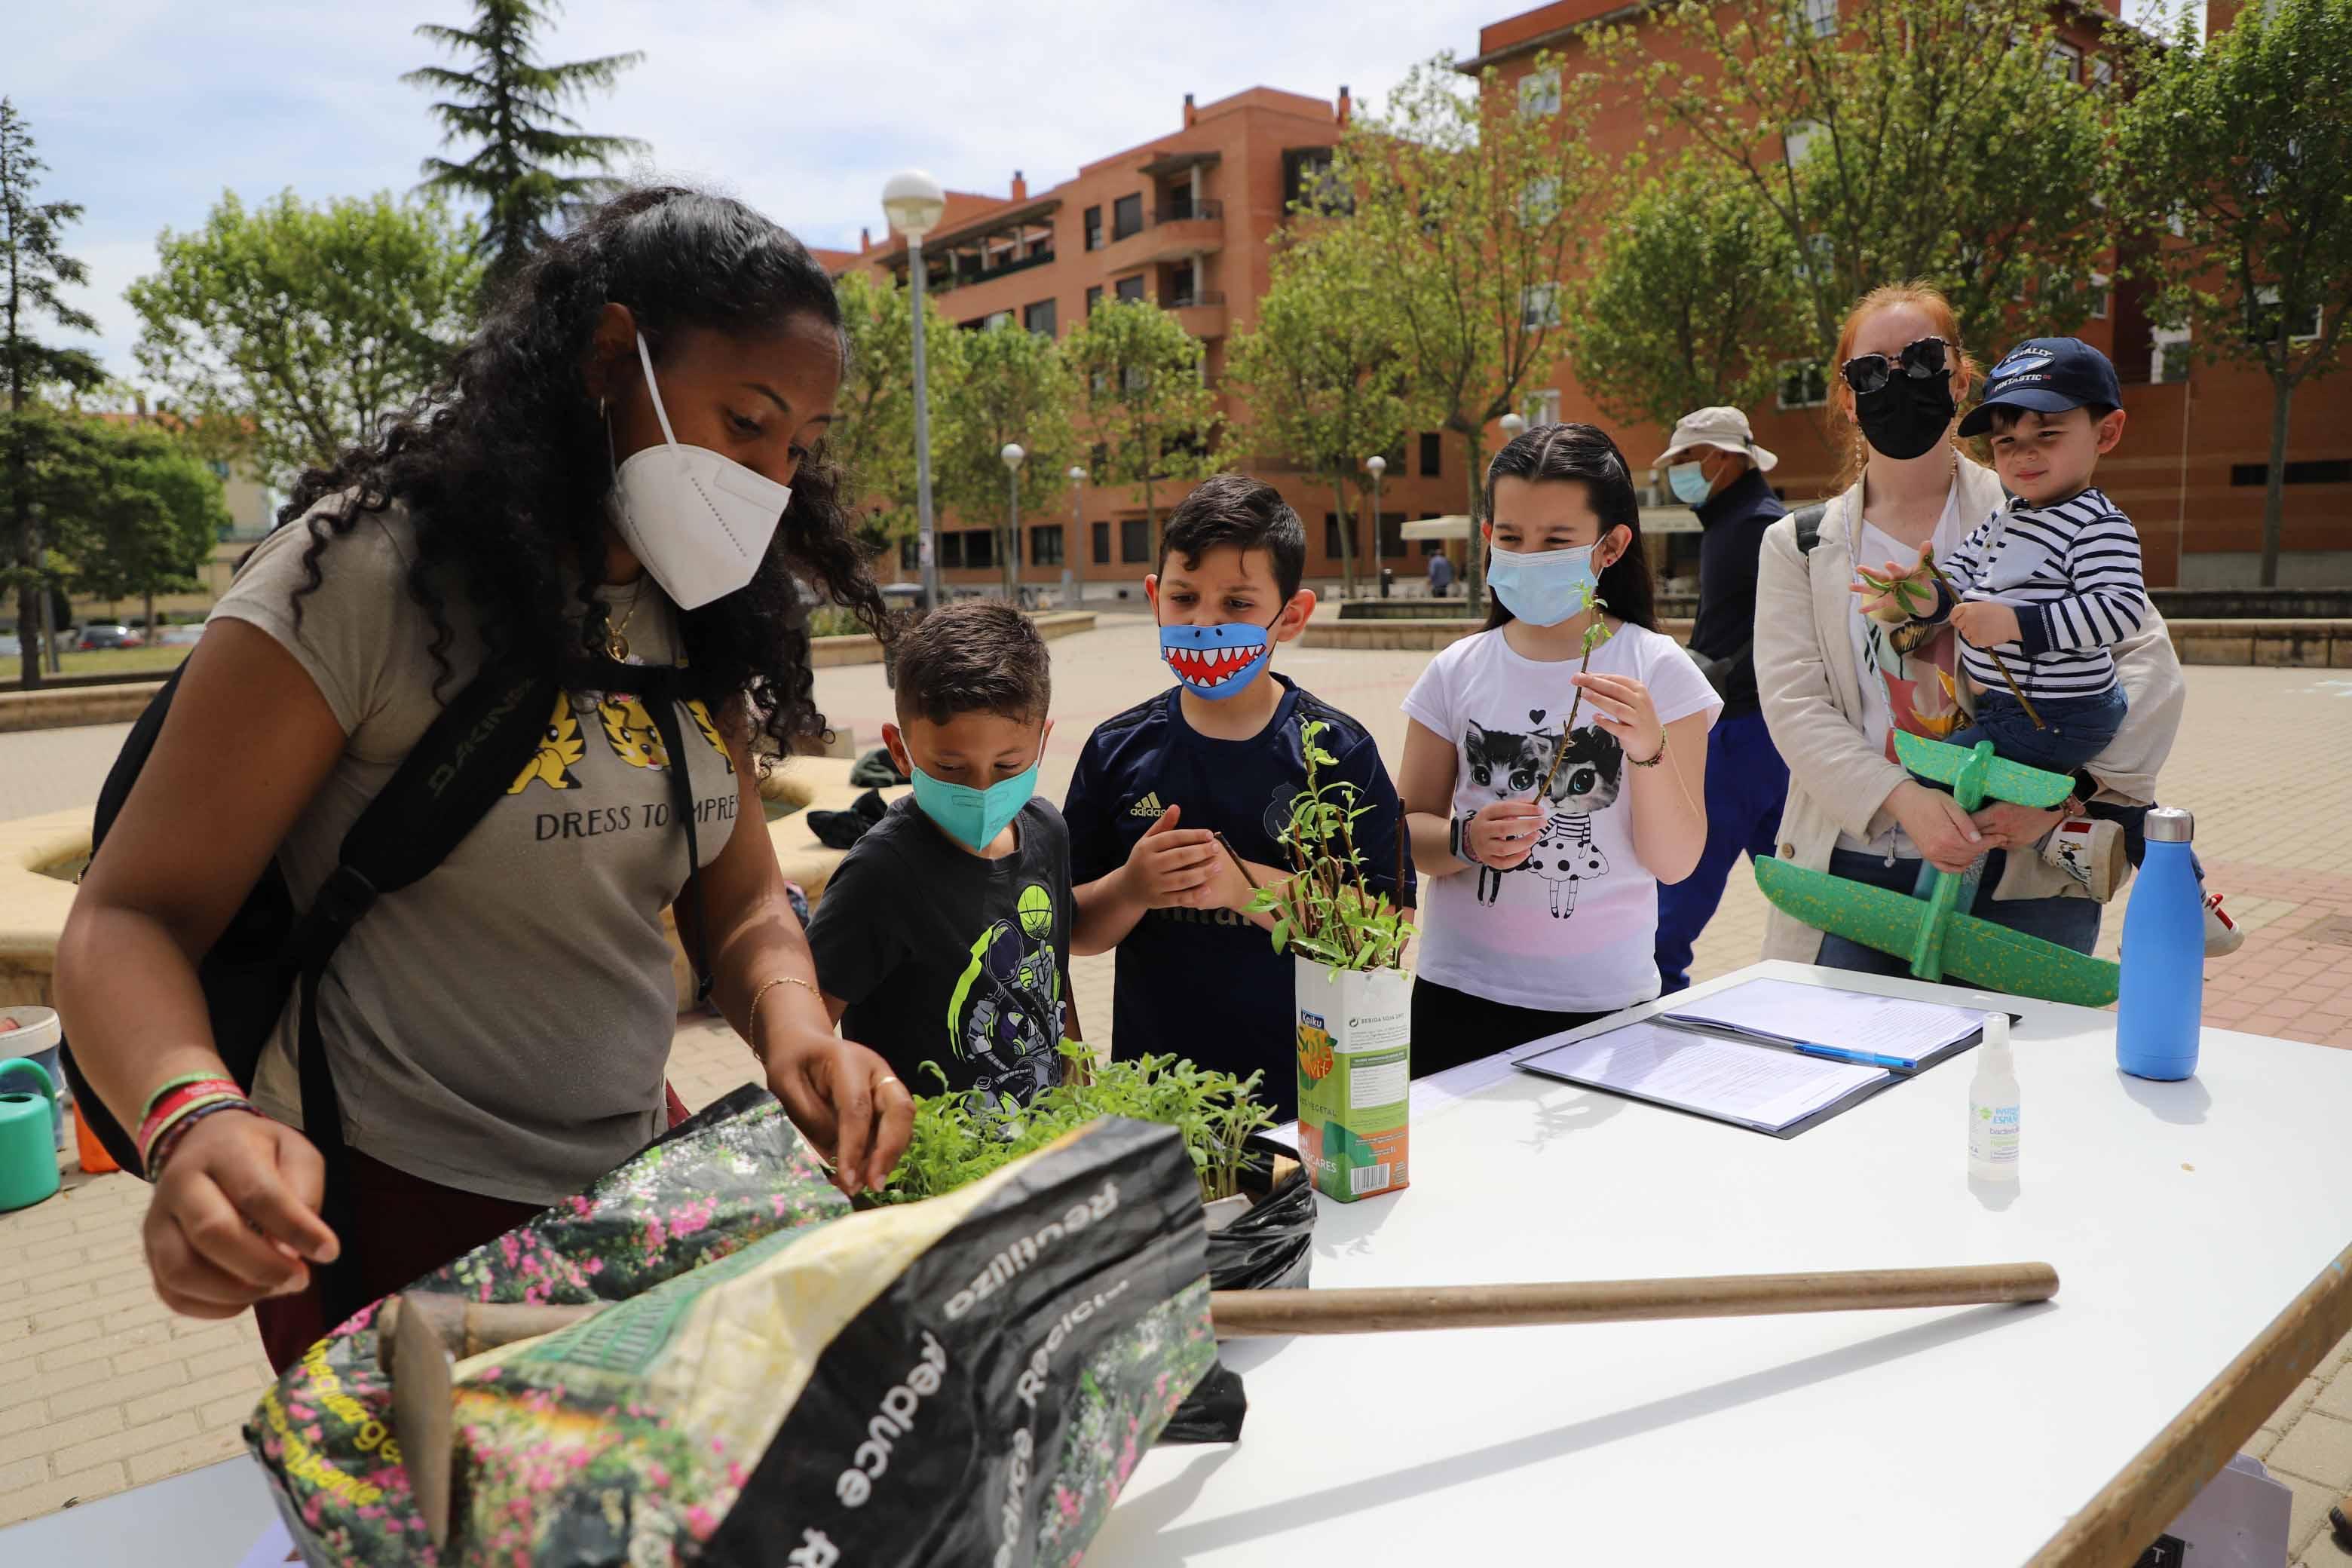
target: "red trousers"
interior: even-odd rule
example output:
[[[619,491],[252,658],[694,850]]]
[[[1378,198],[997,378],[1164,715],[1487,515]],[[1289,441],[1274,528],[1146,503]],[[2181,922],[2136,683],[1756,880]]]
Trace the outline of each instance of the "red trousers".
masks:
[[[391,1294],[537,1215],[544,1205],[465,1192],[411,1175],[354,1150],[346,1150],[352,1185],[353,1235],[343,1238],[347,1248],[356,1247],[362,1287],[370,1301]],[[334,1325],[327,1323],[316,1279],[303,1292],[256,1302],[254,1316],[273,1370],[281,1373]],[[666,1087],[668,1123],[674,1126],[688,1115],[683,1102]]]

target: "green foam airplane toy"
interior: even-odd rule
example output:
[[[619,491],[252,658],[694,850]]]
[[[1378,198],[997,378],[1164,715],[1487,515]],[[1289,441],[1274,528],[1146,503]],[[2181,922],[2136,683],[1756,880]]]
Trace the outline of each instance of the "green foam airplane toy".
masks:
[[[1934,982],[1947,975],[2004,993],[2102,1008],[2117,1000],[2120,971],[2116,964],[1956,911],[1962,874],[1938,871],[1932,894],[1923,900],[1768,858],[1754,862],[1759,887],[1774,905],[1810,925],[1909,961],[1913,975]],[[1958,805],[1973,813],[1990,797],[2042,808],[2063,804],[2074,787],[2071,778],[1999,759],[1989,741],[1968,749],[1899,731],[1894,736],[1899,759],[1913,773],[1950,784]]]

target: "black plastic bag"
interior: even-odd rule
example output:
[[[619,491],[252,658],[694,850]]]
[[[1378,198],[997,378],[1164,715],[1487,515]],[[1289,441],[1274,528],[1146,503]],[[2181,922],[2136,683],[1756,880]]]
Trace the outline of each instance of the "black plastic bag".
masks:
[[[887,747],[877,747],[861,755],[855,763],[848,777],[851,785],[872,788],[903,785],[911,782],[908,776],[898,772],[895,762]]]
[[[887,808],[877,790],[869,789],[855,800],[849,809],[839,811],[810,810],[806,815],[811,831],[824,847],[846,851],[884,817]]]
[[[1294,1169],[1281,1183],[1264,1194],[1242,1217],[1207,1237],[1210,1280],[1213,1289],[1305,1289],[1308,1285],[1317,1206],[1313,1187],[1303,1169]],[[1171,1417],[1159,1440],[1170,1443],[1228,1443],[1239,1440],[1248,1406],[1241,1377],[1220,1363],[1206,1374]],[[1244,1189],[1252,1173],[1265,1181],[1267,1167],[1245,1173]]]

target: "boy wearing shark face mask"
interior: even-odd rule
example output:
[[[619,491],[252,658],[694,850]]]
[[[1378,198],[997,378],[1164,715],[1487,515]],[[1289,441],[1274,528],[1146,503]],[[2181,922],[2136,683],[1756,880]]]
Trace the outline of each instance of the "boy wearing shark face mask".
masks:
[[[1099,726],[1085,746],[1066,802],[1077,910],[1071,945],[1081,954],[1118,948],[1113,1045],[1121,1057],[1170,1052],[1221,1071],[1267,1073],[1259,1095],[1281,1120],[1295,1114],[1293,965],[1271,946],[1269,916],[1250,914],[1251,881],[1276,884],[1290,873],[1279,838],[1307,773],[1301,730],[1320,722],[1318,744],[1338,759],[1318,782],[1352,784],[1368,813],[1357,822],[1357,842],[1375,890],[1395,896],[1399,871],[1412,902],[1411,863],[1400,856],[1397,795],[1365,727],[1268,669],[1275,646],[1297,637],[1314,610],[1315,595],[1301,588],[1306,539],[1298,516],[1271,486],[1236,472],[1209,479],[1175,509],[1165,530],[1160,572],[1145,580],[1159,625],[1159,654],[1179,685]],[[1217,840],[1220,835],[1248,868],[1247,879]]]

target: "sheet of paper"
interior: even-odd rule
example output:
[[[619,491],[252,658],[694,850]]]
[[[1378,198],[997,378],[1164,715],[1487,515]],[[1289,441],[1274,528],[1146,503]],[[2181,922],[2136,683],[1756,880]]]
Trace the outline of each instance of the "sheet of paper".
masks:
[[[1832,1062],[1790,1052],[1696,1035],[1643,1021],[1527,1057],[1519,1065],[1532,1070],[1776,1131],[1889,1075],[1885,1069]]]
[[[1908,999],[1887,997],[1769,979],[1757,979],[1697,1000],[1682,1003],[1662,1015],[1668,1018],[1742,1030],[1778,1039],[1831,1047],[1916,1062],[1979,1032],[1987,1015],[1981,1011]]]

